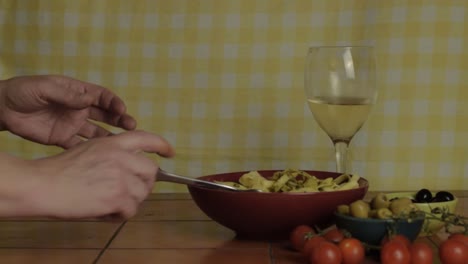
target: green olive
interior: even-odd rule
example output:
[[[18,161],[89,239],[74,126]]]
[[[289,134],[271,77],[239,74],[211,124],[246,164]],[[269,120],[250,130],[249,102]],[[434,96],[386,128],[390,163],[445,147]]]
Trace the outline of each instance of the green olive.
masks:
[[[362,218],[368,218],[369,216],[370,207],[368,203],[362,200],[358,200],[350,204],[350,214],[355,217]]]
[[[371,201],[371,205],[373,209],[388,208],[389,208],[390,204],[390,202],[386,195],[383,193],[378,193]]]
[[[393,211],[394,215],[401,217],[407,216],[412,212],[416,210],[415,206],[411,204],[408,205],[399,207],[398,207]]]
[[[339,205],[337,208],[337,212],[344,215],[349,215],[350,213],[350,207],[347,205]]]
[[[401,197],[403,198],[398,198],[394,200],[390,203],[390,209],[394,215],[399,216],[403,214],[407,214],[414,210],[415,207],[414,206],[412,203],[411,199],[406,197]]]
[[[391,209],[385,208],[379,208],[381,209],[377,209],[376,216],[375,218],[382,219],[388,219],[392,217],[393,215],[392,211],[389,210]]]

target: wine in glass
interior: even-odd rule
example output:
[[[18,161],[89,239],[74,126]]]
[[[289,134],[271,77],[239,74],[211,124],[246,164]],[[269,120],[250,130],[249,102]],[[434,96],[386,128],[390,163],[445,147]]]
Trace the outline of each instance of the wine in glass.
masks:
[[[373,47],[369,46],[326,46],[322,47],[311,47],[308,51],[305,70],[305,90],[309,108],[318,124],[329,136],[335,147],[337,172],[343,173],[347,172],[346,166],[347,160],[346,156],[349,144],[356,133],[364,124],[377,98],[375,60]]]

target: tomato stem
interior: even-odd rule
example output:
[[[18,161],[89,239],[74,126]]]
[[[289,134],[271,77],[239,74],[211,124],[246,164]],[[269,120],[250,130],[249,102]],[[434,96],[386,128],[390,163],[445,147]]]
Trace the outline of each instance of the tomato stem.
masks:
[[[448,212],[448,209],[444,208],[443,209],[437,208],[436,209],[438,210],[432,210],[436,212],[425,212],[426,216],[425,217],[426,220],[437,220],[443,222],[447,233],[452,233],[453,228],[458,227],[462,227],[462,232],[458,231],[455,233],[462,233],[466,235],[468,235],[468,218],[464,216]],[[436,213],[441,215],[437,217]]]

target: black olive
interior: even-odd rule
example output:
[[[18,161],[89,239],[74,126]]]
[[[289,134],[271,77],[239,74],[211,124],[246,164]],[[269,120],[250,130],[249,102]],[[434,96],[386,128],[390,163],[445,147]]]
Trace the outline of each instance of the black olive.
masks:
[[[432,193],[427,189],[420,189],[416,194],[415,198],[416,202],[421,203],[428,203],[432,201],[433,199]]]
[[[436,194],[432,200],[432,202],[443,202],[450,201],[454,200],[454,196],[450,192],[444,191],[440,191],[436,193]]]

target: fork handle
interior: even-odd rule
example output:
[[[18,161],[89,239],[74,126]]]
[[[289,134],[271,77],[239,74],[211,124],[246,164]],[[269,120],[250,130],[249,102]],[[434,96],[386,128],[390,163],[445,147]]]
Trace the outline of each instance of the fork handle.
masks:
[[[156,176],[156,181],[160,181],[176,183],[183,184],[191,186],[196,186],[208,188],[223,189],[223,190],[236,191],[237,189],[233,187],[225,185],[219,184],[213,182],[200,180],[192,178],[180,176],[163,170],[159,169]]]

